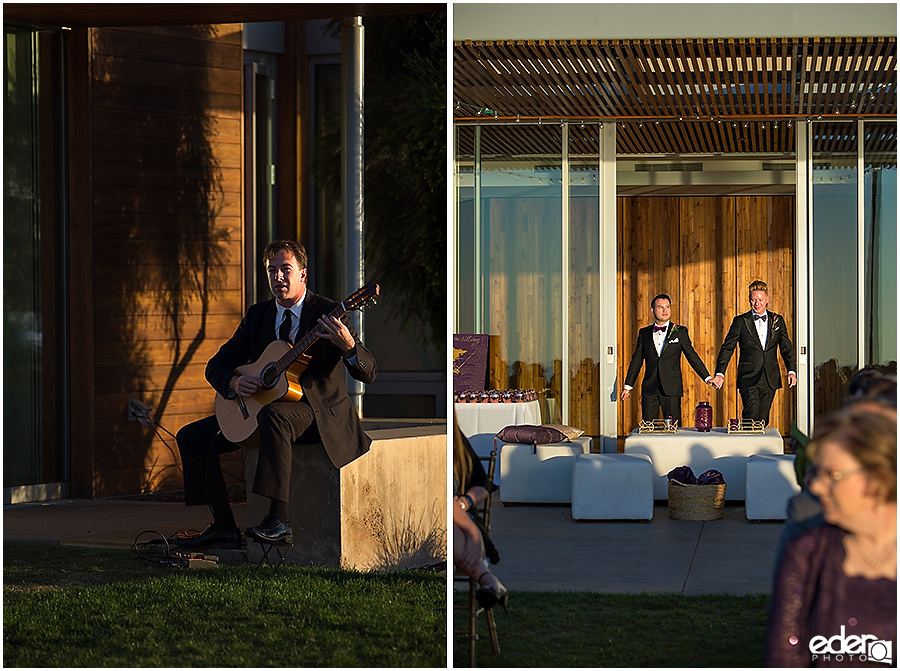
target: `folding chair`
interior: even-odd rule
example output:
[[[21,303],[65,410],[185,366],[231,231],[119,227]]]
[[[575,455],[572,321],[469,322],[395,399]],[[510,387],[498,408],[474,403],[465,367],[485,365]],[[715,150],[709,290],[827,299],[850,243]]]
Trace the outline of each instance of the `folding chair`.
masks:
[[[457,606],[458,610],[464,608],[468,611],[468,640],[469,666],[473,668],[476,664],[476,645],[479,638],[477,631],[477,621],[480,614],[484,613],[493,650],[495,656],[500,654],[499,640],[496,628],[493,610],[484,610],[478,603],[475,595],[480,586],[475,579],[463,574],[454,572],[454,582],[468,582],[468,599],[465,606]],[[490,491],[481,505],[481,513],[485,528],[490,532],[490,524],[492,493]],[[490,482],[494,481],[497,453],[495,448],[491,452],[489,457],[480,457],[481,461],[488,462],[487,475]]]

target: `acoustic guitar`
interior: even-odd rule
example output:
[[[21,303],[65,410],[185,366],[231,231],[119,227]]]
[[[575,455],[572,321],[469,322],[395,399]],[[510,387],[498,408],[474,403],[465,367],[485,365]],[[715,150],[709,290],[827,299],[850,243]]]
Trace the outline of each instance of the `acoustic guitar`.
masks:
[[[237,395],[229,400],[217,392],[215,400],[215,413],[223,436],[231,442],[250,448],[258,447],[257,416],[264,406],[276,401],[299,401],[303,395],[300,377],[307,367],[311,358],[307,351],[322,335],[316,326],[293,346],[283,340],[276,340],[269,344],[257,361],[235,368],[235,374],[258,377],[262,382],[258,390],[248,399]],[[379,295],[379,285],[370,281],[336,306],[328,315],[339,319],[348,312],[360,309]]]

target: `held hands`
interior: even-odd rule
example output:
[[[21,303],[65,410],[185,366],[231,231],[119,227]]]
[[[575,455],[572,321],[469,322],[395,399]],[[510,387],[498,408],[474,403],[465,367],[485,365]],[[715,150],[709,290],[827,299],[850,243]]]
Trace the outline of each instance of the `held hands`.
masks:
[[[355,342],[346,325],[338,319],[330,315],[326,315],[319,318],[318,323],[318,328],[322,338],[331,342],[340,349],[343,353],[348,354],[354,350],[355,346]]]
[[[720,373],[719,373],[709,381],[709,385],[714,387],[718,390],[720,390],[724,383],[724,376]]]

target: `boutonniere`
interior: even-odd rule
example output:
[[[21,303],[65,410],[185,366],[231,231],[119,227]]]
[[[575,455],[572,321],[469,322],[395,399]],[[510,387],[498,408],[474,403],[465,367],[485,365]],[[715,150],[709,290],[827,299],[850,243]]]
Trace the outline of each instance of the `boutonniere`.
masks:
[[[679,326],[679,325],[673,323],[672,326],[672,330],[671,328],[670,334],[673,334],[678,330]]]
[[[778,315],[774,315],[773,318],[772,324],[773,328],[773,332],[779,330],[780,327],[779,322],[780,317]]]

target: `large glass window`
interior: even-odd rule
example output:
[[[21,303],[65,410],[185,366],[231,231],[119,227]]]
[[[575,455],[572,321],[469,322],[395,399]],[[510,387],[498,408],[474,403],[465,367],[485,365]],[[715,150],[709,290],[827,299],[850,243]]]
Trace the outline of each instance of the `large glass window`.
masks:
[[[897,151],[896,123],[866,123],[864,164],[865,256],[865,285],[866,309],[865,342],[866,363],[887,367],[891,372],[896,372],[897,344]]]
[[[812,188],[812,232],[813,295],[811,321],[815,379],[815,415],[820,416],[840,407],[846,394],[847,384],[857,368],[859,347],[858,338],[859,313],[857,244],[858,232],[857,165],[856,122],[811,124],[813,155]],[[817,147],[837,147],[841,150],[816,151]],[[841,137],[841,143],[834,142],[835,134]]]
[[[551,124],[460,126],[456,128],[456,215],[455,254],[456,332],[493,334],[498,351],[491,356],[490,385],[500,388],[535,389],[540,396],[544,422],[572,422],[591,435],[600,435],[602,324],[601,222],[599,125]],[[542,152],[526,156],[507,151],[523,135]],[[563,139],[567,131],[569,147],[564,160]]]
[[[475,233],[480,238],[483,286],[482,323],[483,332],[499,336],[501,369],[496,372],[501,388],[535,389],[542,400],[543,421],[559,422],[561,409],[562,307],[559,298],[562,294],[562,200],[561,125],[547,125],[530,128],[545,144],[559,148],[559,153],[530,157],[500,156],[481,157],[480,230]],[[487,126],[482,133],[485,142],[491,142],[491,134],[501,132],[500,128]]]
[[[67,369],[65,356],[66,310],[65,292],[66,284],[63,158],[65,109],[62,82],[62,39],[60,34],[8,27],[5,27],[4,72],[4,200],[3,219],[4,241],[4,488],[56,484],[52,489],[24,495],[28,498],[45,498],[63,495],[62,487],[67,475],[66,407]]]

